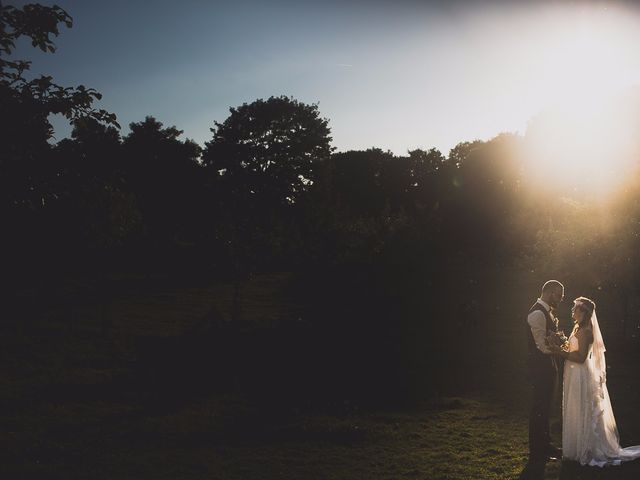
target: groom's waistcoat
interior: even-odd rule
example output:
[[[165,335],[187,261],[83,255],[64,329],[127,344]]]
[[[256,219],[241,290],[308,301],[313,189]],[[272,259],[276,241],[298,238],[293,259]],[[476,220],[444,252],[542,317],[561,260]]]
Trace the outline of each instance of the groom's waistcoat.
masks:
[[[528,363],[531,373],[540,372],[549,369],[555,371],[552,356],[543,354],[536,346],[529,323],[526,320],[528,353]],[[546,331],[547,335],[557,331],[557,326],[550,313],[540,303],[536,302],[529,310],[529,314],[537,310],[541,311],[544,314],[546,322]]]

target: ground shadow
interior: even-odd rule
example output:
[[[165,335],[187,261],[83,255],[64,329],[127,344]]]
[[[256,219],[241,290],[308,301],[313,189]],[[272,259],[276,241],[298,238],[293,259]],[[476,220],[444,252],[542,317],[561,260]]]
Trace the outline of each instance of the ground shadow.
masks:
[[[544,479],[545,470],[546,464],[544,461],[535,461],[529,460],[520,474],[518,478],[520,480],[531,480]]]

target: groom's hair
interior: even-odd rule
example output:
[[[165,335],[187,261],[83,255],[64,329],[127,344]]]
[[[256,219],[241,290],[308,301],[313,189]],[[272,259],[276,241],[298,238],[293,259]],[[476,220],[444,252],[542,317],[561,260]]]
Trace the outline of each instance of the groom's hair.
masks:
[[[543,286],[542,287],[542,294],[543,294],[561,289],[564,290],[564,288],[563,284],[556,280],[550,280],[546,282],[545,282]]]

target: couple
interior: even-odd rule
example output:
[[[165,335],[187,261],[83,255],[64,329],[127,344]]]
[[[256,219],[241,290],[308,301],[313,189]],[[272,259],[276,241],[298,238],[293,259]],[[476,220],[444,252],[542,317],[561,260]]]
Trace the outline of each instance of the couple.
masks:
[[[602,467],[640,458],[640,446],[621,448],[606,383],[605,347],[598,323],[594,302],[584,297],[577,298],[572,309],[574,328],[568,340],[558,330],[558,321],[553,311],[564,298],[564,286],[556,280],[550,280],[543,285],[541,296],[531,308],[527,317],[528,363],[530,378],[533,388],[533,403],[530,416],[529,435],[530,461],[535,462],[553,458],[577,461],[581,464]],[[564,358],[563,391],[562,451],[551,445],[549,434],[549,416],[554,387],[561,365]]]

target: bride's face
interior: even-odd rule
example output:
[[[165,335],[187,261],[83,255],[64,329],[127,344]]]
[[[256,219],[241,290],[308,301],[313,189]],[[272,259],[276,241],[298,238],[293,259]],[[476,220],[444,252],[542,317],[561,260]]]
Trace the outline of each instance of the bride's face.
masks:
[[[581,308],[574,304],[572,308],[572,318],[575,323],[579,323],[582,321],[585,312]]]

